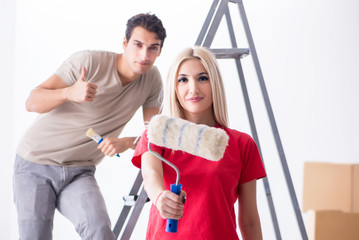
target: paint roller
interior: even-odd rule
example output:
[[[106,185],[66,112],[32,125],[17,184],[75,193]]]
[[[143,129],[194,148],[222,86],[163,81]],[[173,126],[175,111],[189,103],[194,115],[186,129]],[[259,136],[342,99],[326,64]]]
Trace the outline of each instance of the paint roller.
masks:
[[[228,144],[229,137],[223,129],[212,127],[202,124],[196,124],[180,118],[175,118],[164,115],[156,115],[150,120],[148,131],[148,148],[151,153],[173,168],[176,172],[176,183],[170,185],[170,191],[178,195],[179,195],[182,188],[182,186],[179,182],[180,178],[180,172],[176,166],[151,149],[151,143],[163,147],[175,150],[179,150],[213,161],[217,161],[222,158]],[[174,233],[177,232],[178,220],[172,219],[167,219],[166,232],[170,232]]]

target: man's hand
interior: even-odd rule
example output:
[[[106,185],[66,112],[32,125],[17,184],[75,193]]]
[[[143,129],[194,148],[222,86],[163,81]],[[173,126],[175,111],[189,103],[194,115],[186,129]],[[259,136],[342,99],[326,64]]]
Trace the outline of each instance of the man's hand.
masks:
[[[85,81],[86,73],[86,68],[82,67],[81,75],[80,76],[76,83],[67,89],[66,93],[66,97],[71,101],[76,102],[92,102],[94,99],[96,95],[97,91],[97,85],[93,83],[90,83]]]
[[[130,148],[134,149],[135,145],[133,143],[135,138],[131,137],[119,138],[107,137],[99,144],[97,148],[101,150],[106,156],[110,156],[111,157],[117,154],[117,153],[121,153],[125,151]]]

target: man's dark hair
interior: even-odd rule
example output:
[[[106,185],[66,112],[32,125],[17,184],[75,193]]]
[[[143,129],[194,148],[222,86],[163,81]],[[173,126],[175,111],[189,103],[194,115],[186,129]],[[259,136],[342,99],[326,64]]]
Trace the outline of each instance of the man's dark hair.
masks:
[[[126,37],[127,42],[128,42],[131,36],[132,32],[135,27],[140,26],[146,29],[147,31],[151,32],[156,33],[158,37],[161,41],[161,45],[160,47],[162,48],[164,41],[166,37],[166,31],[162,24],[161,20],[154,14],[144,13],[133,16],[127,22],[126,26],[127,26],[125,35]]]

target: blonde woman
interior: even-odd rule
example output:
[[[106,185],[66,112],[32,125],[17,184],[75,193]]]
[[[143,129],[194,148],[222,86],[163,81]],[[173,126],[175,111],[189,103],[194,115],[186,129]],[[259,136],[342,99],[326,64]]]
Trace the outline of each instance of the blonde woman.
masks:
[[[212,162],[196,156],[180,151],[175,151],[154,145],[151,148],[176,165],[180,171],[183,190],[179,196],[169,191],[169,185],[175,181],[176,175],[172,168],[148,152],[147,146],[148,140],[145,131],[137,147],[132,162],[136,166],[141,168],[144,180],[145,188],[153,204],[151,208],[146,239],[177,239],[216,240],[220,239],[233,240],[239,239],[236,228],[235,203],[238,199],[238,225],[243,239],[262,239],[261,227],[256,202],[256,180],[266,175],[257,147],[253,139],[247,134],[228,128],[228,118],[224,88],[217,61],[213,54],[208,50],[202,47],[186,48],[175,58],[168,75],[163,108],[163,113],[175,117],[179,117],[198,124],[205,124],[209,126],[224,129],[230,137],[228,146],[222,159],[217,162]],[[165,232],[166,218],[179,219],[178,232],[174,233]]]

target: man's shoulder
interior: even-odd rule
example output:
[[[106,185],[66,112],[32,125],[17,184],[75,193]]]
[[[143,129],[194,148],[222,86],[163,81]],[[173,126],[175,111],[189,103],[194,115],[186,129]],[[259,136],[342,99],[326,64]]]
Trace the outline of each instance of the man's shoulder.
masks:
[[[117,55],[115,52],[106,51],[100,50],[81,50],[79,51],[78,51],[73,54],[72,54],[71,58],[100,58],[113,57]]]

